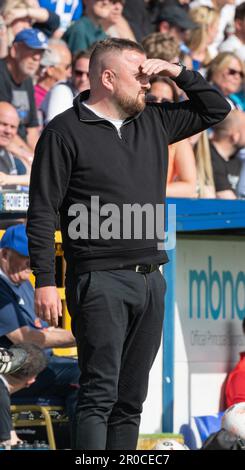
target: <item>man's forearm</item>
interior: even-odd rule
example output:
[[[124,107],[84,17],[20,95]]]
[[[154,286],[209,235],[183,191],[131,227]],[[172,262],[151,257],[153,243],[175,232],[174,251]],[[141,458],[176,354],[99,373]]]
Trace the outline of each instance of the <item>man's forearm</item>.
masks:
[[[58,347],[63,348],[68,347],[72,347],[76,346],[75,340],[71,332],[67,330],[60,328],[51,328],[53,327],[45,329],[39,330],[29,330],[28,337],[28,341],[32,342],[38,346],[42,348],[56,348]]]

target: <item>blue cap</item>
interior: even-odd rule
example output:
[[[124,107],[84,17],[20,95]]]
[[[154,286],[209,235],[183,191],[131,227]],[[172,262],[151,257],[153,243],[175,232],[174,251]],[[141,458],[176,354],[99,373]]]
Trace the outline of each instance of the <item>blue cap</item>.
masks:
[[[45,34],[41,31],[35,28],[27,28],[29,29],[24,29],[19,32],[15,37],[13,43],[23,43],[30,48],[43,50],[48,48],[48,40]]]
[[[26,233],[26,228],[24,224],[17,224],[19,225],[12,226],[6,229],[6,230],[0,242],[0,248],[8,248],[14,250],[19,254],[23,256],[29,256],[28,247],[28,239]]]

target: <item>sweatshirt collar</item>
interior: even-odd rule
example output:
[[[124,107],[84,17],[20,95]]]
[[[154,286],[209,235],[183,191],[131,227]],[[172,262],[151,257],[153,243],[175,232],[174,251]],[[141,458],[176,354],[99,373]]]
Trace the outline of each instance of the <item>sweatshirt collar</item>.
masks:
[[[78,115],[80,121],[89,122],[110,122],[105,119],[98,116],[92,111],[85,106],[83,105],[83,101],[87,101],[89,97],[90,93],[90,90],[86,90],[78,95],[74,100],[73,102],[74,108],[76,112]],[[141,115],[142,111],[138,113],[135,116],[126,118],[123,124],[124,125],[136,119]]]

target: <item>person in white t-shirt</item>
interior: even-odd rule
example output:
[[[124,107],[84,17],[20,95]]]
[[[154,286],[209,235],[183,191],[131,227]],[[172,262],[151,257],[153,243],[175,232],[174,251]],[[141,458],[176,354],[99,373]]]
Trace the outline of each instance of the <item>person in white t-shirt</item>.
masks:
[[[74,98],[77,94],[90,88],[89,78],[88,74],[89,68],[90,51],[82,51],[75,55],[72,66],[72,76],[71,80],[61,81],[55,84],[47,94],[41,106],[45,125],[57,115],[69,108],[72,107]]]
[[[241,60],[245,61],[245,1],[236,7],[234,21],[235,29],[235,33],[228,37],[221,45],[219,50],[222,52],[233,52],[239,56]]]

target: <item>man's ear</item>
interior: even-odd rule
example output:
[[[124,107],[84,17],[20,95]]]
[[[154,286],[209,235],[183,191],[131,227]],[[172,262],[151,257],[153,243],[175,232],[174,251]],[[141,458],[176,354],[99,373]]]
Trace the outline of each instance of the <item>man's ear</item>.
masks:
[[[16,44],[14,44],[10,47],[9,54],[12,59],[15,59],[17,55]]]
[[[111,70],[107,69],[105,70],[104,70],[101,77],[102,83],[105,88],[110,91],[112,91],[114,90],[115,76],[115,75]]]
[[[33,378],[28,378],[30,379],[26,380],[25,385],[26,388],[27,386],[27,388],[31,386],[36,380],[36,377],[31,377]]]
[[[2,259],[6,260],[8,256],[8,252],[9,252],[7,248],[2,248],[1,251],[1,255]]]
[[[230,133],[230,138],[232,142],[232,144],[236,145],[240,140],[240,133],[237,129],[237,131],[233,131],[231,135]]]

